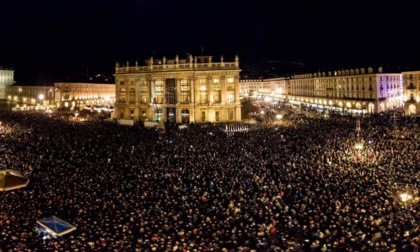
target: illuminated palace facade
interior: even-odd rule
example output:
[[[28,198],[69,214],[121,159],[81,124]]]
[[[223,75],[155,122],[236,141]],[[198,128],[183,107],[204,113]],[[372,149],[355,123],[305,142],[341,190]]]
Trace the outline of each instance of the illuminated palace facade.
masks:
[[[6,91],[6,99],[17,103],[22,108],[29,109],[45,107],[46,108],[82,109],[87,105],[112,105],[115,101],[115,84],[82,83],[54,83],[54,86],[7,86]]]
[[[364,68],[358,69],[342,70],[331,72],[323,72],[295,75],[289,78],[266,79],[264,82],[273,83],[264,87],[271,86],[271,91],[263,90],[265,96],[286,100],[296,106],[306,106],[316,108],[323,110],[333,110],[346,113],[376,113],[384,111],[388,109],[402,107],[404,104],[403,74],[399,73],[383,73],[380,67],[375,73],[371,67],[365,70]]]
[[[219,62],[214,62],[212,56],[190,56],[186,59],[179,59],[177,55],[174,59],[156,59],[152,57],[146,61],[147,66],[139,66],[137,62],[134,66],[130,66],[128,62],[125,66],[120,66],[117,62],[115,71],[116,91],[116,98],[114,118],[132,120],[136,122],[154,121],[178,123],[229,122],[241,122],[241,109],[239,89],[239,59],[236,55],[234,62],[225,62],[222,55]]]
[[[0,99],[6,99],[6,87],[12,85],[14,82],[14,71],[12,70],[2,69],[0,66]]]
[[[419,115],[420,113],[420,71],[413,71],[409,72],[402,72],[403,77],[404,89],[405,110],[405,114],[408,115]]]

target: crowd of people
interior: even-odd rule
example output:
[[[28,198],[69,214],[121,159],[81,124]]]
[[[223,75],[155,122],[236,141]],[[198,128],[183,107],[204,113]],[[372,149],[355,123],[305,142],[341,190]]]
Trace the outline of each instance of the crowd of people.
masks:
[[[2,152],[0,162],[10,169],[19,170],[31,179],[27,187],[12,191],[0,192],[0,251],[262,251],[420,251],[420,205],[419,201],[420,176],[420,127],[413,118],[403,117],[397,121],[391,119],[392,112],[361,117],[361,131],[355,131],[355,117],[343,116],[328,118],[293,118],[285,124],[255,126],[252,130],[226,135],[221,125],[203,124],[191,124],[186,130],[168,126],[164,132],[138,126],[130,127],[91,119],[80,123],[63,119],[59,111],[49,115],[38,112],[20,112],[0,111]],[[39,231],[36,221],[54,215],[75,226],[76,230],[64,236],[45,238],[46,234]],[[405,191],[414,197],[408,202],[402,202],[399,196]],[[355,143],[363,143],[363,149],[355,149]]]

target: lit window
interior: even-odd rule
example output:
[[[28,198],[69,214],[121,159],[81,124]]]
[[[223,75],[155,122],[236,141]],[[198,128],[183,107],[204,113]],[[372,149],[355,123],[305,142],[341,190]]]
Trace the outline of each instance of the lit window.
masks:
[[[219,79],[213,79],[213,83],[219,83],[220,82]]]
[[[234,82],[234,78],[227,78],[227,82],[229,83],[233,83]]]
[[[231,87],[228,87],[227,92],[227,103],[233,103],[234,101],[235,96],[234,95],[235,90]]]

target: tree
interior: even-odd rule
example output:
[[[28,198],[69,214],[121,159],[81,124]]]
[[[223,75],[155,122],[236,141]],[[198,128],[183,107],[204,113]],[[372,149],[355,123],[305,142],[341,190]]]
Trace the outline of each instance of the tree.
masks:
[[[241,102],[242,107],[241,111],[242,117],[243,119],[247,119],[251,118],[254,113],[258,112],[258,107],[253,103],[251,98],[244,98]]]

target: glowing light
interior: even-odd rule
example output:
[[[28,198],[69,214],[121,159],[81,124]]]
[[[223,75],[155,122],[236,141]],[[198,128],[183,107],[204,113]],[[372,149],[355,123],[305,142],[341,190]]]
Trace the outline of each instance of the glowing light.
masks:
[[[39,94],[38,98],[41,100],[43,100],[45,98],[44,94]]]
[[[276,93],[280,94],[283,93],[283,88],[279,87],[281,88],[277,88],[276,90]]]
[[[400,197],[401,199],[404,203],[411,200],[413,198],[412,195],[411,195],[407,193],[404,193],[400,194]]]
[[[363,148],[363,144],[361,143],[356,143],[355,148],[357,150],[362,150]]]
[[[266,102],[271,102],[272,100],[272,98],[270,97],[265,97],[264,100]]]
[[[283,115],[277,114],[276,117],[276,119],[281,120],[283,117]]]

